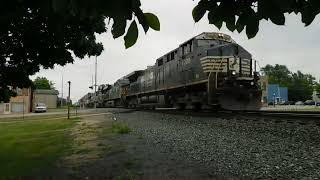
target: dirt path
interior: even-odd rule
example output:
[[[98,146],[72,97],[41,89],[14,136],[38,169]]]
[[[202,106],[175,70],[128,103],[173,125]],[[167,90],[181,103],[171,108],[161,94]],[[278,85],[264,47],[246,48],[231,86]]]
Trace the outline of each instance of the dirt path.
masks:
[[[64,174],[77,174],[77,170],[78,170],[88,162],[100,160],[103,152],[105,144],[104,145],[102,134],[103,136],[104,126],[111,126],[112,122],[110,118],[104,116],[111,113],[106,113],[108,114],[104,114],[89,116],[83,116],[79,122],[71,129],[71,136],[73,137],[73,141],[72,145],[71,152],[59,162],[59,166],[63,167],[65,169]]]
[[[60,174],[67,179],[197,179],[199,178],[204,179],[210,177],[205,169],[198,164],[192,164],[180,159],[180,160],[160,149],[155,147],[153,143],[148,141],[134,131],[127,134],[122,134],[112,133],[112,123],[122,123],[121,119],[114,120],[114,115],[109,114],[99,116],[87,117],[82,118],[80,122],[71,130],[74,137],[74,141],[71,154],[70,154],[59,162]]]

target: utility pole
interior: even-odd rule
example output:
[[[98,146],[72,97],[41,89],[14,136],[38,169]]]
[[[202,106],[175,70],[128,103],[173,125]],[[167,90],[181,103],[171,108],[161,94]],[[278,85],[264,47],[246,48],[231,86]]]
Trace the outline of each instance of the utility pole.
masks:
[[[63,74],[62,72],[62,76],[61,87],[61,104],[60,104],[62,108],[63,104]]]
[[[95,56],[95,80],[94,91],[95,95],[94,98],[95,96],[94,101],[94,107],[96,110],[97,97],[96,93],[97,85],[97,56]]]
[[[94,82],[93,78],[94,80],[93,76],[94,76],[92,73],[91,77],[92,75],[92,81],[91,82],[92,86],[91,87],[94,92]]]
[[[68,91],[68,103],[67,101],[68,105],[68,119],[70,119],[70,89],[71,83],[72,82],[68,81],[68,86],[69,84]]]
[[[23,118],[24,120],[25,108],[25,95],[23,95]]]

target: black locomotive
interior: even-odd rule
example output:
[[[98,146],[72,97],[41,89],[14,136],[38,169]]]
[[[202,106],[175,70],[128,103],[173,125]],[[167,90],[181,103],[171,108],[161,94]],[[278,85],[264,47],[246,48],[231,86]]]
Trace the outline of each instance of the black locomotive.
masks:
[[[155,65],[146,67],[148,69],[135,71],[116,81],[113,86],[106,86],[99,99],[100,106],[105,107],[109,107],[122,106],[131,108],[144,107],[173,107],[181,109],[188,108],[196,109],[207,108],[215,108],[219,107],[230,110],[256,110],[261,108],[261,91],[258,83],[259,77],[255,70],[255,61],[252,60],[252,55],[237,43],[228,35],[220,33],[203,33],[196,36],[182,44],[177,48],[157,59]]]

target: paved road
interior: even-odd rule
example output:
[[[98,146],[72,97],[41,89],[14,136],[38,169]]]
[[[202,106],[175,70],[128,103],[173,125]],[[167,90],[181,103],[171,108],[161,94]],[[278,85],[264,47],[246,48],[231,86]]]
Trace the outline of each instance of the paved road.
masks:
[[[67,111],[56,111],[58,112],[53,112],[37,113],[29,113],[21,114],[23,113],[7,114],[2,114],[0,115],[0,119],[3,118],[19,118],[23,116],[26,117],[39,116],[43,116],[58,115],[67,114]],[[77,110],[77,113],[83,113],[100,112],[106,112],[106,110],[104,109],[96,109],[98,110],[92,109],[80,109],[82,110]],[[71,114],[75,114],[75,110],[71,110],[73,111],[70,111]]]

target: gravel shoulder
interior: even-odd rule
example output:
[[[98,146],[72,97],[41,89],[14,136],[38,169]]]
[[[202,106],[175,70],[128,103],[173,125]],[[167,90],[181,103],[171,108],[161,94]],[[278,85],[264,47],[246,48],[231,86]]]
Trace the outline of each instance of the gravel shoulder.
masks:
[[[241,117],[230,117],[226,118],[216,117],[201,117],[179,114],[180,115],[152,112],[111,109],[112,114],[106,114],[102,116],[85,117],[83,122],[89,126],[83,125],[81,133],[86,134],[84,130],[94,134],[77,138],[79,142],[83,142],[79,149],[88,149],[88,151],[81,151],[71,166],[64,167],[62,162],[63,175],[69,179],[320,179],[320,127],[310,124],[302,125],[294,123],[288,123],[273,121],[254,121]],[[125,124],[132,130],[129,134],[110,134],[110,128],[114,122]]]
[[[246,178],[253,179],[259,178],[266,179],[272,178],[289,179],[318,179],[320,176],[320,127],[310,124],[305,125],[285,123],[278,123],[271,121],[251,121],[243,118],[239,119],[236,117],[227,119],[210,117],[194,117],[187,115],[177,115],[148,112],[134,112],[132,113],[118,113],[116,116],[124,121],[138,133],[152,143],[157,148],[180,159],[185,161],[190,164],[200,164],[207,168],[207,175],[214,177],[220,177],[228,179]]]
[[[58,164],[57,176],[61,179],[204,179],[208,178],[207,169],[202,167],[200,163],[190,163],[182,159],[178,159],[174,155],[154,146],[154,142],[143,136],[133,129],[127,134],[116,134],[111,132],[112,128],[112,124],[117,123],[125,124],[125,121],[117,118],[114,114],[110,115],[106,114],[102,116],[87,117],[82,118],[80,123],[73,130],[74,141],[72,153],[63,158]]]

